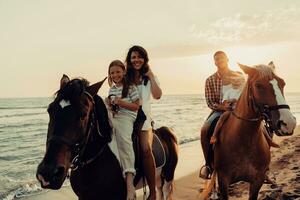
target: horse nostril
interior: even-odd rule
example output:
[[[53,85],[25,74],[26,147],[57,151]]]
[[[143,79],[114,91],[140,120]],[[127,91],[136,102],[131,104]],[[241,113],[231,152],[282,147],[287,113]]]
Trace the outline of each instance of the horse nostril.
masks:
[[[281,120],[278,120],[277,123],[277,128],[280,129],[281,129],[282,124],[283,126],[287,126],[288,125]]]
[[[278,120],[277,123],[277,129],[281,129],[281,126],[283,122],[281,121],[283,120]]]

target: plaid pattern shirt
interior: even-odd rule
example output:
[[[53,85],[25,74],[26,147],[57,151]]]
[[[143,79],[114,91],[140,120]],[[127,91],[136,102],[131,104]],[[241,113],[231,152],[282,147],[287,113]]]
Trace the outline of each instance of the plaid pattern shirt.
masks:
[[[205,96],[208,107],[212,109],[217,111],[217,106],[222,103],[222,94],[221,90],[222,84],[222,80],[219,74],[217,72],[215,73],[206,79],[205,88]]]

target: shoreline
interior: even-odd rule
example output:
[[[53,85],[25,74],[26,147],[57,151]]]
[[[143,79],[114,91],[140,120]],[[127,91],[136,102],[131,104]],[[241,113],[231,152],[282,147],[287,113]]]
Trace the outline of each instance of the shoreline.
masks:
[[[259,194],[259,199],[265,198],[270,199],[278,199],[284,197],[290,198],[289,196],[300,198],[300,160],[293,157],[296,156],[295,152],[300,154],[300,125],[297,125],[294,135],[287,137],[281,137],[275,136],[274,141],[280,144],[280,148],[276,149],[272,148],[271,151],[272,157],[270,167],[270,176],[276,178],[277,186],[264,184]],[[179,154],[179,160],[175,174],[174,195],[174,199],[183,200],[190,200],[197,199],[199,194],[200,188],[203,188],[204,181],[198,177],[198,174],[200,167],[204,162],[200,142],[198,141],[191,142],[180,145]],[[39,194],[21,198],[23,200],[50,200],[55,198],[62,200],[73,200],[77,199],[70,186],[66,186],[58,191],[49,191]],[[241,200],[248,199],[248,184],[240,182],[233,185],[230,190],[230,199]],[[142,196],[138,195],[138,200],[143,200]],[[138,190],[137,194],[141,194]]]

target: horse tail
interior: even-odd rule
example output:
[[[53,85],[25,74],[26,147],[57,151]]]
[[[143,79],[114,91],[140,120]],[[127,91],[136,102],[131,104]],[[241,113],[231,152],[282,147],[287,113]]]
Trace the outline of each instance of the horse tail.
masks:
[[[166,155],[166,163],[164,167],[162,169],[162,175],[164,179],[168,182],[173,180],[174,179],[174,175],[175,169],[177,165],[178,159],[178,144],[177,139],[175,135],[171,129],[167,127],[163,126],[155,130],[156,135],[160,138],[164,147]]]
[[[212,175],[211,178],[210,182],[207,184],[206,185],[203,191],[202,192],[201,194],[200,192],[200,199],[203,200],[208,199],[208,197],[210,193],[214,187],[214,186],[216,182],[216,176],[217,174],[215,170],[214,170]]]

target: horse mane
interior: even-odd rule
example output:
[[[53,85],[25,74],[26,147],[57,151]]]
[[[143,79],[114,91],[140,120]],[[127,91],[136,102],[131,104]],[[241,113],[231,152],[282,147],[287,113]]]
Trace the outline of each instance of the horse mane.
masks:
[[[112,135],[112,129],[109,123],[108,117],[108,113],[105,105],[103,100],[100,96],[96,95],[95,95],[94,99],[96,112],[96,116],[98,120],[97,119],[98,123],[100,132],[105,139],[109,142],[112,140],[111,133]]]
[[[271,67],[268,65],[261,64],[259,65],[255,65],[254,67],[257,71],[260,78],[267,78],[271,79],[273,78],[275,73],[275,69]]]

